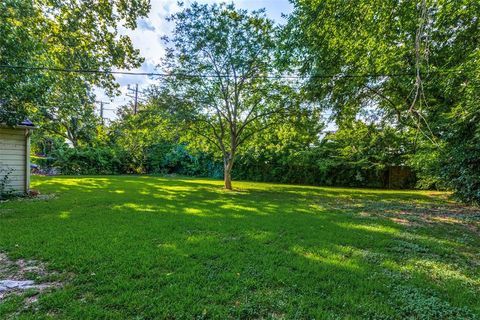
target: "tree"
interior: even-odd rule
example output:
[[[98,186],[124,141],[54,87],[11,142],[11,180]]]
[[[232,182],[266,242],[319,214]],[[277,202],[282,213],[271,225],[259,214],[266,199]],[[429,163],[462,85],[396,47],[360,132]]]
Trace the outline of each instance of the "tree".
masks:
[[[112,122],[108,129],[108,134],[110,143],[120,148],[129,154],[131,162],[127,165],[131,168],[129,171],[138,173],[147,172],[146,160],[148,157],[148,150],[154,146],[168,141],[173,143],[178,142],[176,127],[171,124],[169,115],[164,112],[165,108],[161,101],[155,101],[155,103],[150,100],[140,104],[139,112],[135,114],[132,112],[133,106],[128,104],[117,111],[118,118]]]
[[[356,0],[347,2],[338,0],[318,1],[294,1],[295,9],[285,29],[284,50],[286,61],[294,64],[309,80],[306,90],[312,100],[319,101],[333,109],[337,122],[351,122],[364,110],[374,108],[382,112],[382,120],[418,135],[419,145],[434,149],[446,166],[444,172],[438,172],[463,200],[480,202],[478,172],[472,168],[478,167],[478,141],[479,124],[478,117],[480,92],[478,85],[480,78],[479,24],[480,2],[473,0],[464,0],[453,3],[445,0],[391,1],[372,0],[366,1]],[[460,167],[467,169],[458,171]]]
[[[42,41],[42,32],[40,29],[42,18],[42,12],[30,1],[5,0],[0,3],[0,54],[0,65],[31,65],[35,61],[35,57],[39,57],[45,49],[45,45]],[[0,69],[0,123],[16,124],[23,120],[28,108],[30,108],[32,103],[35,103],[43,91],[42,88],[46,84],[43,78],[36,72],[28,73],[5,69]]]
[[[265,17],[264,11],[249,12],[236,9],[233,4],[207,5],[194,4],[169,18],[175,25],[172,37],[165,39],[168,46],[167,54],[162,67],[173,76],[166,79],[164,85],[172,96],[176,97],[176,114],[181,116],[183,122],[190,130],[190,140],[200,139],[205,148],[215,148],[221,152],[224,165],[224,188],[232,189],[231,174],[236,155],[240,152],[243,143],[277,121],[283,120],[278,116],[295,106],[294,91],[275,77],[274,58],[276,44],[274,24]]]
[[[109,70],[113,67],[129,69],[140,65],[143,60],[127,36],[118,34],[118,26],[135,29],[137,18],[146,16],[150,8],[148,0],[83,1],[67,0],[5,0],[0,5],[0,63],[2,67],[0,75],[0,102],[2,106],[0,114],[0,122],[15,123],[27,116],[39,122],[49,124],[62,118],[56,115],[70,115],[74,118],[78,118],[85,114],[92,108],[94,97],[90,89],[95,86],[103,88],[110,94],[114,94],[118,86],[112,74],[97,72],[78,73],[74,71],[70,72],[59,72],[51,69],[74,70]]]
[[[318,183],[316,172],[317,167],[315,158],[322,130],[325,129],[319,109],[310,110],[305,109],[290,115],[281,114],[282,122],[266,129],[261,134],[254,137],[244,145],[244,152],[237,158],[235,176],[244,180],[307,184],[314,184]]]

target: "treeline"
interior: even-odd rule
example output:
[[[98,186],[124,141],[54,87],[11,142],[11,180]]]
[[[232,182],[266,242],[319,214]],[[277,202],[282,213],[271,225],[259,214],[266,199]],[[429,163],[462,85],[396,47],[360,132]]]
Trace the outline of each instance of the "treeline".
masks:
[[[163,39],[166,51],[157,70],[167,76],[156,80],[136,115],[129,106],[119,111],[118,118],[106,127],[95,110],[95,87],[103,88],[111,97],[118,93],[114,75],[108,72],[83,72],[141,67],[143,59],[127,36],[118,34],[119,26],[135,30],[138,19],[148,17],[150,6],[147,0],[88,2],[68,0],[51,1],[7,0],[1,5],[5,14],[0,21],[0,105],[0,123],[15,124],[27,117],[38,125],[33,142],[35,152],[46,155],[42,165],[58,167],[63,174],[152,173],[223,177],[225,188],[232,189],[232,179],[329,185],[382,187],[390,184],[391,177],[406,175],[402,168],[411,168],[412,177],[405,186],[450,189],[464,202],[480,204],[480,37],[479,26],[480,2],[476,0],[448,1],[386,1],[382,0],[342,1],[292,0],[294,9],[283,26],[269,20],[264,10],[246,11],[229,4],[204,5],[193,2],[168,18],[173,31]],[[336,125],[334,132],[328,132],[332,122]]]
[[[425,164],[415,156],[413,150],[417,148],[415,138],[407,132],[401,132],[391,127],[383,127],[358,121],[352,122],[351,126],[325,133],[325,126],[317,119],[297,119],[297,121],[289,121],[264,131],[253,139],[237,157],[232,178],[241,180],[353,187],[388,187],[388,169],[399,167],[411,167],[415,171],[407,178],[394,186],[398,188],[437,188],[442,187],[437,178],[421,171]],[[169,115],[159,116],[157,105],[143,105],[140,113],[123,112],[120,118],[107,127],[99,126],[91,132],[90,140],[81,142],[74,149],[62,139],[54,139],[43,134],[35,134],[33,146],[36,153],[47,155],[35,161],[42,167],[56,167],[62,174],[75,175],[112,174],[155,174],[206,177],[218,179],[224,178],[222,158],[215,152],[189,142],[190,134],[168,121]]]

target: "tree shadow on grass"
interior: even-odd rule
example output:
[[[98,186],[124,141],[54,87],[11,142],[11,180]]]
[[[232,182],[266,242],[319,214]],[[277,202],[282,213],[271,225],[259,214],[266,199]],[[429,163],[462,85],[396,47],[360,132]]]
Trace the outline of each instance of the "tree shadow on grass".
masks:
[[[472,246],[478,239],[466,244],[447,234],[437,234],[426,228],[411,228],[381,216],[365,216],[360,212],[384,212],[385,201],[391,204],[394,212],[413,202],[418,209],[439,204],[423,194],[374,191],[374,195],[364,191],[262,184],[236,183],[243,192],[225,192],[219,181],[166,179],[150,177],[66,177],[41,180],[37,186],[46,192],[60,192],[58,198],[50,201],[21,204],[33,210],[12,210],[1,216],[0,223],[10,226],[0,237],[0,246],[20,256],[35,256],[50,262],[53,268],[65,269],[77,275],[70,287],[44,297],[43,310],[55,310],[67,316],[85,314],[101,317],[127,317],[132,316],[190,318],[195,317],[272,318],[345,317],[350,316],[365,318],[388,316],[400,318],[424,315],[450,317],[471,316],[464,307],[479,313],[479,306],[472,293],[478,294],[478,271],[472,270],[461,254],[478,253]]]

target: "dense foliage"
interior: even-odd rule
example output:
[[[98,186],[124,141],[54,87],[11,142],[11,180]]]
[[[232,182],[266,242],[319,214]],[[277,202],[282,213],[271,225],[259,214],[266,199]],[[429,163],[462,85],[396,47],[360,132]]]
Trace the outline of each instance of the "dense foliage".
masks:
[[[105,89],[107,93],[113,94],[118,86],[111,74],[99,72],[56,72],[51,69],[74,70],[110,70],[114,67],[127,68],[138,67],[143,60],[127,36],[119,35],[118,27],[135,28],[137,18],[146,16],[150,7],[148,0],[83,1],[69,0],[7,0],[0,3],[0,98],[0,123],[6,122],[12,124],[18,123],[28,116],[48,132],[69,140],[74,146],[86,135],[91,135],[98,121],[93,113],[95,98],[92,91],[95,86]]]
[[[282,123],[264,130],[244,145],[244,149],[236,160],[236,165],[232,173],[233,179],[321,185],[387,187],[385,175],[391,167],[409,165],[411,151],[414,146],[414,139],[406,133],[400,133],[391,128],[380,128],[373,124],[368,125],[360,121],[355,122],[349,127],[341,128],[335,132],[323,133],[324,126],[319,118],[310,113],[306,113],[302,116],[296,115]],[[184,134],[185,128],[176,126],[176,117],[170,117],[156,104],[143,105],[139,113],[124,112],[119,120],[112,123],[103,134],[98,134],[99,139],[89,146],[73,148],[57,143],[52,149],[44,148],[35,150],[40,153],[46,151],[55,160],[49,164],[57,167],[65,174],[118,174],[133,173],[170,174],[219,178],[223,177],[223,159],[213,150],[203,149],[194,142],[188,143],[189,134]],[[37,141],[35,145],[46,145]]]
[[[424,184],[443,184],[452,188],[461,199],[470,202],[480,202],[479,192],[480,180],[479,151],[480,123],[479,119],[480,79],[480,37],[479,26],[480,2],[473,0],[452,1],[439,0],[404,1],[362,0],[351,1],[331,0],[326,1],[296,0],[294,13],[288,18],[282,51],[283,62],[291,68],[298,70],[309,79],[306,91],[311,100],[320,102],[332,110],[338,124],[349,123],[367,111],[373,111],[379,116],[377,121],[416,135],[416,146],[411,155]]]
[[[225,187],[231,187],[231,177],[237,179],[322,185],[451,189],[462,201],[480,203],[480,128],[479,124],[480,76],[479,24],[480,2],[464,0],[453,3],[445,0],[395,1],[293,0],[294,10],[283,27],[267,19],[264,11],[247,12],[232,5],[203,5],[195,3],[183,7],[170,17],[173,32],[164,38],[167,51],[160,68],[171,76],[160,79],[149,90],[137,113],[127,104],[118,113],[118,118],[107,125],[95,114],[93,87],[100,87],[114,95],[117,85],[112,74],[10,69],[0,73],[0,122],[14,123],[28,114],[42,129],[35,132],[33,143],[34,152],[46,156],[34,158],[43,167],[55,167],[65,174],[108,174],[143,173],[205,176],[225,179]],[[0,64],[72,69],[104,69],[137,67],[143,59],[127,37],[118,35],[118,27],[135,28],[137,19],[148,14],[149,1],[14,1],[8,0],[0,4],[2,15],[0,23]],[[403,177],[400,184],[391,183],[399,175]]]
[[[166,38],[167,52],[163,66],[168,72],[177,76],[163,79],[163,87],[169,96],[176,98],[175,111],[188,128],[186,134],[191,134],[189,138],[214,149],[221,154],[224,165],[224,176],[225,188],[232,189],[231,175],[237,155],[241,155],[244,144],[268,127],[274,125],[280,115],[297,111],[298,105],[294,90],[280,79],[273,76],[280,74],[275,67],[274,59],[277,39],[273,22],[267,19],[264,11],[249,12],[235,8],[234,4],[206,5],[194,3],[168,19],[174,24],[173,36]]]

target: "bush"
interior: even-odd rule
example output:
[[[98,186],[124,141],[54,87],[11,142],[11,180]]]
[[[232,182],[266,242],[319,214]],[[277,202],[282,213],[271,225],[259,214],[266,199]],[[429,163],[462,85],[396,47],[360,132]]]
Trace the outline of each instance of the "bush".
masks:
[[[120,151],[110,147],[87,147],[85,148],[67,148],[56,150],[53,154],[55,160],[53,164],[56,167],[60,170],[62,174],[73,175],[104,174],[114,174],[127,173],[129,170],[129,163],[130,163],[128,155]]]
[[[468,203],[480,205],[480,146],[478,145],[466,143],[459,143],[456,145],[451,147],[444,155],[442,159],[441,173],[447,184],[455,191],[454,195],[461,201]]]
[[[217,178],[222,177],[223,173],[221,164],[213,158],[213,156],[202,152],[192,153],[185,144],[178,144],[165,142],[153,145],[146,150],[145,168],[147,173],[176,174],[190,176],[199,176]]]

